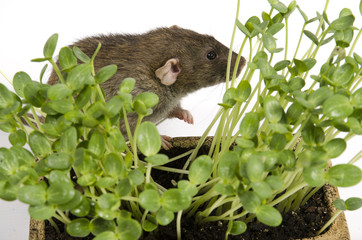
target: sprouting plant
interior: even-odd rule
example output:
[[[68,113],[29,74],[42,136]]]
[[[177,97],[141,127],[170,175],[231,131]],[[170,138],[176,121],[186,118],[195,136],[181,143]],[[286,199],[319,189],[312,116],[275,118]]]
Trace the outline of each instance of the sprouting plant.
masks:
[[[349,9],[342,9],[338,18],[330,22],[327,16],[328,0],[322,14],[310,19],[293,0],[288,6],[277,0],[270,0],[271,9],[259,17],[253,16],[243,24],[236,17],[232,43],[238,28],[244,35],[238,60],[243,52],[249,51],[247,67],[240,81],[235,78],[237,72],[228,67],[227,71],[234,71],[234,76],[227,80],[227,87],[219,111],[203,135],[196,149],[183,155],[190,156],[183,169],[164,167],[167,162],[179,160],[160,154],[161,139],[154,124],[143,120],[158,102],[158,97],[151,93],[143,93],[137,96],[130,95],[136,81],[130,78],[123,80],[117,95],[106,102],[100,84],[110,79],[117,70],[115,65],[105,66],[96,73],[93,64],[101,45],[90,58],[78,48],[63,47],[59,53],[59,65],[53,60],[58,34],[51,35],[44,47],[43,57],[32,60],[38,62],[49,61],[59,78],[59,83],[52,86],[42,83],[45,66],[40,75],[40,82],[34,81],[24,72],[16,73],[12,82],[15,94],[0,83],[0,129],[9,133],[10,148],[0,148],[0,198],[11,201],[17,199],[29,205],[30,217],[41,220],[47,219],[57,228],[53,218],[65,223],[68,234],[78,237],[94,234],[96,240],[109,239],[139,239],[143,231],[152,232],[160,226],[176,221],[178,238],[181,239],[181,217],[194,218],[197,224],[213,221],[227,221],[229,226],[224,236],[240,234],[246,230],[246,224],[254,218],[268,226],[277,226],[282,222],[281,212],[297,208],[326,183],[344,188],[361,182],[362,170],[353,164],[362,157],[361,151],[347,163],[328,167],[329,161],[343,153],[349,139],[362,134],[362,58],[354,51],[362,30],[354,26],[355,17]],[[289,19],[299,12],[304,21],[293,58],[289,60]],[[169,189],[161,185],[150,175],[155,168],[166,173],[173,172],[185,177]],[[198,151],[216,120],[220,120],[208,154],[198,156]],[[359,209],[362,201],[359,197],[336,201],[335,205],[340,211]],[[138,113],[138,121],[133,133],[127,123],[127,113]],[[334,41],[329,56],[317,56],[321,48],[327,48]],[[285,45],[281,46],[274,36],[284,30]],[[119,121],[125,121],[127,128],[127,136],[122,136]],[[300,49],[302,40],[311,43],[308,49]],[[320,23],[315,30],[310,27],[313,22]],[[238,0],[237,17],[240,3]],[[145,157],[139,157],[138,151]]]

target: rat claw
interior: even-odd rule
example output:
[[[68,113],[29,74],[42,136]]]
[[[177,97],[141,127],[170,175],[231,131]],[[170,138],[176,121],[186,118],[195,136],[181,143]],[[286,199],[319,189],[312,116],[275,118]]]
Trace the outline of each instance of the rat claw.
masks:
[[[161,135],[161,145],[164,150],[168,150],[174,146],[169,142],[173,139],[170,137],[165,135]]]

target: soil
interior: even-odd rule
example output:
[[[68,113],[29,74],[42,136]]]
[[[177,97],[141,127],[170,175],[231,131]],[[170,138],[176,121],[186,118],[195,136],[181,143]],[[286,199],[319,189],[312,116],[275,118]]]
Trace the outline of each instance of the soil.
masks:
[[[283,221],[281,225],[277,227],[269,227],[259,223],[257,221],[251,222],[247,225],[247,231],[241,235],[233,236],[229,236],[228,240],[257,240],[276,239],[280,240],[299,239],[311,237],[315,236],[316,232],[330,219],[330,214],[325,199],[324,189],[320,189],[317,193],[312,196],[305,205],[301,206],[298,210],[283,214]],[[182,219],[182,240],[224,240],[227,227],[227,222],[213,222],[200,226],[194,223],[193,219]],[[166,226],[159,226],[158,230],[151,233],[144,233],[141,240],[177,240],[175,223],[174,222]],[[174,187],[171,180],[178,180],[180,175],[170,173],[164,174],[164,172],[153,169],[151,174],[154,180],[166,188]],[[64,226],[58,225],[62,233],[58,235],[53,227],[46,220],[46,240],[76,240],[81,239],[68,236],[64,231]],[[175,161],[165,166],[181,168],[188,157]],[[173,148],[166,153],[170,157],[180,155],[178,148]],[[201,147],[200,154],[207,154],[207,148]],[[93,239],[94,236],[90,235],[83,240]],[[185,152],[184,148],[182,151]]]

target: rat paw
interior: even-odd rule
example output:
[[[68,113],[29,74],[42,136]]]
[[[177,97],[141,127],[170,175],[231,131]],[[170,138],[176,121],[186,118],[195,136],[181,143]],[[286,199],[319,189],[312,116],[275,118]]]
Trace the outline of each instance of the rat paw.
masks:
[[[168,150],[174,146],[169,142],[173,139],[170,137],[165,135],[161,135],[161,145],[164,150]]]
[[[175,108],[173,112],[170,115],[170,117],[175,117],[179,119],[184,121],[189,124],[194,124],[194,120],[192,114],[191,115],[190,111],[183,109],[179,107],[177,108]]]

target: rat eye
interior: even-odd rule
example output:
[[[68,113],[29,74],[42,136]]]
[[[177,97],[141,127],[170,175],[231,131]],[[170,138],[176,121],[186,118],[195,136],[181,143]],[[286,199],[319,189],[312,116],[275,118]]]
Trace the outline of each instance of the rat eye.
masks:
[[[206,59],[213,60],[217,57],[217,55],[214,51],[209,51],[211,52],[208,52],[206,57],[208,58]]]

